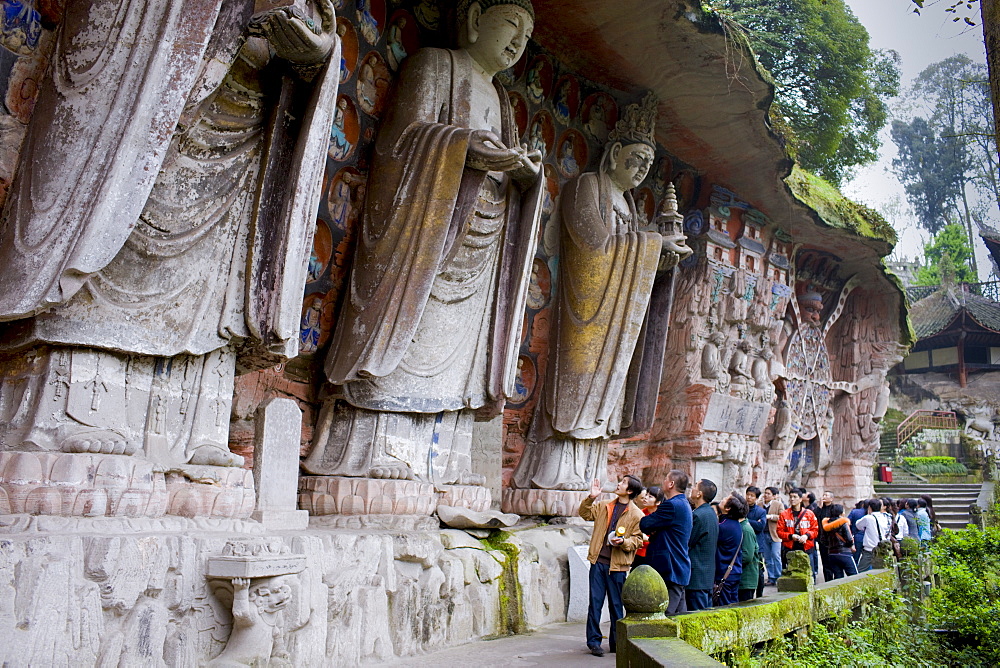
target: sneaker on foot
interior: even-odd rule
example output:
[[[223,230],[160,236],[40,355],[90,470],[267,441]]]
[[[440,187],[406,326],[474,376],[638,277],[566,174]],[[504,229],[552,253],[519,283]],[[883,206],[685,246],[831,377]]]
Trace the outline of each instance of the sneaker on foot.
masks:
[[[590,653],[595,656],[601,657],[604,656],[604,650],[599,646],[595,647],[590,647]]]

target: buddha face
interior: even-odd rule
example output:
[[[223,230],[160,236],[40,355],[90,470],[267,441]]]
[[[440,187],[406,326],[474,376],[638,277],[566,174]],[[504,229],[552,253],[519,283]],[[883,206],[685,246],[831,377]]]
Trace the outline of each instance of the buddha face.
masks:
[[[469,10],[468,23],[464,32],[463,46],[477,63],[490,75],[510,67],[520,58],[533,30],[533,21],[527,11],[515,5],[499,5],[491,7],[484,12],[480,12],[478,3],[473,3]]]
[[[628,190],[640,185],[647,175],[654,155],[652,148],[645,144],[635,143],[616,148],[612,148],[609,175],[613,183],[623,190]]]

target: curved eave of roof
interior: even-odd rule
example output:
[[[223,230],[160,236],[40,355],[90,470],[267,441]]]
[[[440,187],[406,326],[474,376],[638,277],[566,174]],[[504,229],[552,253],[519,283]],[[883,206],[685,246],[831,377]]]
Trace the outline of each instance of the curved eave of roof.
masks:
[[[974,294],[963,293],[959,296],[951,295],[949,288],[943,288],[911,305],[910,315],[917,337],[921,340],[933,337],[951,328],[963,313],[984,330],[1000,334],[1000,304]]]
[[[841,257],[844,276],[859,274],[864,286],[880,285],[896,300],[901,343],[910,344],[915,340],[906,315],[905,297],[899,280],[885,269],[880,259],[890,253],[896,238],[876,213],[847,200],[832,186],[796,166],[767,120],[775,86],[744,41],[728,36],[719,17],[706,10],[695,0],[620,0],[612,3],[589,0],[548,0],[536,3],[535,39],[570,68],[600,83],[622,91],[652,90],[660,100],[656,129],[657,139],[669,152],[750,201],[799,243],[825,250]]]
[[[994,262],[1000,267],[1000,233],[995,230],[980,229],[979,235],[983,240]]]

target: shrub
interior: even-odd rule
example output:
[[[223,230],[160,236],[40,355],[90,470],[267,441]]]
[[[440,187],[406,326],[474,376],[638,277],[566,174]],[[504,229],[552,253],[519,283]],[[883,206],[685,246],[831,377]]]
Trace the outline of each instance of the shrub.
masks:
[[[933,637],[922,629],[910,623],[906,604],[902,597],[887,591],[878,603],[868,606],[866,619],[848,623],[841,620],[813,626],[797,643],[787,638],[780,638],[760,648],[747,660],[734,661],[731,657],[722,657],[728,664],[758,668],[839,668],[845,666],[897,666],[901,668],[919,668],[942,665],[947,663]]]
[[[962,665],[1000,665],[1000,528],[991,527],[984,530],[970,529],[959,531],[944,530],[932,545],[932,552],[941,576],[941,586],[932,591],[928,620],[934,627],[950,631],[950,642]]]
[[[939,457],[905,457],[903,461],[906,469],[919,475],[968,475],[968,470],[965,465],[958,461],[953,457],[937,456]]]

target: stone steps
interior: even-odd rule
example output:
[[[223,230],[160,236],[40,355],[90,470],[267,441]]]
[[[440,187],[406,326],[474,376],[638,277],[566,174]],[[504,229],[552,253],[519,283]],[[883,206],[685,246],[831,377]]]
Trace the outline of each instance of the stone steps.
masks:
[[[875,493],[883,497],[887,496],[894,499],[905,498],[916,498],[923,494],[931,496],[938,522],[945,528],[962,529],[972,520],[968,508],[976,502],[982,486],[978,484],[929,484],[897,483],[888,484],[875,483]]]

